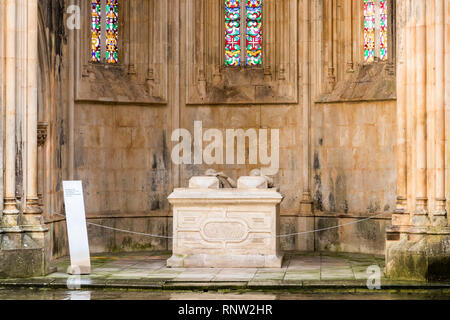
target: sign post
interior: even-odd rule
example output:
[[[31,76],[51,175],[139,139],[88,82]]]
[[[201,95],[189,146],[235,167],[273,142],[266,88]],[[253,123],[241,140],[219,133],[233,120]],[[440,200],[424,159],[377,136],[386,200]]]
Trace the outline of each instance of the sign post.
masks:
[[[90,257],[85,213],[82,183],[81,181],[63,181],[64,199],[66,215],[66,220],[69,244],[70,256],[71,264],[68,270],[68,274],[90,274],[91,270],[90,261]]]

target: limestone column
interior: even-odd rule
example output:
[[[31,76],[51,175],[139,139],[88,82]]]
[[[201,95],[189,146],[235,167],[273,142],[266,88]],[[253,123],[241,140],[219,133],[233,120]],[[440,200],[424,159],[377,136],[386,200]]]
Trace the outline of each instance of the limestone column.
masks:
[[[27,134],[26,155],[27,159],[26,182],[26,206],[23,217],[23,226],[27,228],[43,230],[42,211],[39,205],[37,186],[37,98],[37,84],[38,50],[37,46],[38,44],[37,33],[38,25],[37,21],[38,15],[38,7],[37,0],[28,0],[27,5],[27,95],[26,122]]]
[[[435,38],[436,80],[435,94],[436,116],[436,143],[435,147],[436,167],[435,175],[436,192],[435,207],[432,214],[432,222],[433,226],[447,226],[446,207],[445,180],[445,121],[445,34],[445,23],[444,19],[445,9],[445,0],[436,0],[436,12],[435,17],[436,21],[435,28]]]
[[[335,74],[334,57],[334,31],[335,33],[334,24],[334,4],[335,0],[327,0],[324,5],[326,11],[325,15],[327,16],[326,22],[327,26],[327,30],[324,32],[327,32],[328,39],[327,41],[326,60],[328,67],[327,75],[328,79],[328,92],[332,92],[334,88],[336,80]]]
[[[4,195],[3,191],[4,185],[3,168],[4,164],[3,162],[4,156],[3,152],[3,148],[4,112],[4,99],[5,71],[4,69],[5,65],[5,55],[4,53],[5,45],[4,41],[5,33],[4,19],[1,19],[0,22],[0,106],[1,110],[0,123],[0,135],[2,138],[0,142],[0,196],[2,200]],[[0,17],[5,17],[4,2],[0,2]],[[3,208],[3,201],[0,204],[0,234],[2,233],[1,228],[1,224]]]
[[[19,226],[19,212],[16,201],[16,180],[15,176],[16,172],[16,148],[15,144],[16,132],[16,0],[6,0],[5,9],[5,45],[6,49],[5,56],[5,129],[5,145],[4,150],[5,154],[4,205],[2,224],[6,232],[16,232],[21,230]]]
[[[350,73],[354,73],[354,62],[353,45],[354,41],[353,32],[354,32],[353,27],[353,5],[352,0],[346,0],[344,5],[345,7],[344,12],[345,10],[345,19],[346,37],[346,41],[345,48],[346,46],[345,54],[347,61],[347,65],[346,72]]]
[[[416,140],[415,147],[415,209],[413,213],[412,223],[418,231],[422,231],[428,224],[428,209],[427,186],[427,143],[426,139],[427,135],[426,116],[426,24],[425,14],[427,2],[422,0],[413,0],[416,19],[415,35],[416,41],[415,56],[415,67],[416,71],[415,80],[415,93],[416,97],[415,114],[415,123],[416,127],[415,136]]]
[[[413,205],[414,177],[414,150],[415,107],[416,103],[415,90],[415,72],[416,74],[414,55],[411,53],[415,52],[416,45],[415,32],[415,15],[413,3],[414,0],[404,0],[405,24],[405,71],[406,75],[405,80],[405,88],[404,92],[406,96],[405,99],[406,103],[405,108],[406,115],[404,115],[406,123],[406,156],[406,175],[405,179],[406,183],[406,204],[409,212],[408,219],[410,224],[410,218],[414,209]]]
[[[303,162],[302,166],[303,170],[302,174],[303,182],[303,190],[301,204],[301,213],[312,213],[312,204],[310,182],[310,152],[311,148],[310,141],[310,112],[311,104],[310,69],[310,43],[311,45],[310,36],[311,35],[310,28],[310,18],[311,14],[310,5],[310,1],[303,1],[303,46],[302,50],[303,54],[302,58],[303,60],[303,74],[302,78],[303,84],[303,95],[302,136],[303,142],[302,144]]]
[[[397,71],[397,200],[395,212],[393,218],[392,225],[400,228],[409,225],[409,220],[407,200],[407,175],[406,126],[407,88],[406,84],[407,78],[407,71],[406,64],[408,43],[407,45],[407,26],[406,11],[407,9],[405,1],[399,1],[397,5],[397,14],[396,18],[398,34],[397,43],[398,50]]]

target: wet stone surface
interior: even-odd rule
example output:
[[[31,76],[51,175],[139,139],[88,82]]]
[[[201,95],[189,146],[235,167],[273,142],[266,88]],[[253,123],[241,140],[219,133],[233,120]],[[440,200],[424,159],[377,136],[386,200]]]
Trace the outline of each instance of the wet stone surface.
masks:
[[[123,279],[134,280],[138,279],[147,280],[168,280],[180,282],[224,282],[264,280],[348,280],[368,279],[366,271],[369,266],[379,266],[383,278],[384,262],[383,257],[357,254],[337,254],[333,255],[316,253],[302,254],[296,253],[286,254],[281,268],[172,268],[166,267],[166,260],[170,257],[169,253],[154,254],[150,253],[129,253],[127,254],[103,255],[95,255],[91,257],[92,273],[87,276],[81,276],[82,279],[102,279],[106,280]],[[69,262],[67,257],[56,262],[57,271],[44,278],[67,278],[71,276],[66,273]]]
[[[312,294],[326,291],[329,298],[343,298],[368,297],[374,292],[367,287],[369,274],[368,267],[379,271],[381,285],[383,290],[377,290],[379,296],[384,293],[386,299],[401,298],[401,290],[425,290],[427,294],[446,297],[450,294],[450,284],[441,283],[435,284],[391,281],[384,276],[384,258],[379,256],[356,254],[307,253],[286,252],[282,268],[166,268],[166,261],[170,256],[170,252],[140,252],[138,253],[98,254],[91,256],[92,273],[89,275],[75,276],[68,275],[69,257],[60,259],[54,262],[55,272],[46,276],[27,279],[0,279],[0,299],[7,296],[11,299],[18,297],[22,299],[129,299],[193,299],[197,297],[204,299],[214,299],[214,295],[199,296],[198,291],[222,291],[226,293],[239,292],[245,295],[238,298],[258,298],[260,294],[262,299],[314,299]],[[143,290],[147,293],[133,293],[119,290]],[[34,288],[36,294],[21,288]],[[190,294],[179,293],[180,290],[188,290]]]
[[[222,291],[210,292],[157,292],[145,290],[129,290],[125,289],[97,290],[76,290],[58,289],[54,290],[44,289],[0,289],[0,300],[225,300],[229,301],[236,300],[325,300],[371,300],[375,299],[384,300],[409,300],[418,299],[422,300],[426,299],[435,300],[450,299],[450,293],[444,294],[440,292],[402,293],[365,293],[361,294],[355,293],[335,293],[331,292],[313,293],[269,292],[226,292]]]

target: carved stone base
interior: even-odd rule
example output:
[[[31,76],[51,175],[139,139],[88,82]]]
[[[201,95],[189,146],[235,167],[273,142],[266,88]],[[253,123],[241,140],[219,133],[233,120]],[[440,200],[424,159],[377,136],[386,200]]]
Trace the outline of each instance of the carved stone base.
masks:
[[[395,213],[393,214],[392,215],[392,225],[395,226],[403,227],[404,226],[409,226],[410,224],[410,218],[409,214],[401,214]]]
[[[1,237],[0,250],[0,278],[24,278],[40,276],[44,276],[51,272],[49,263],[50,259],[48,250],[46,248],[45,233],[39,234],[42,240],[41,242],[38,236],[36,239],[31,235],[25,232],[3,232],[0,236]]]
[[[38,249],[22,249],[0,250],[0,278],[25,278],[38,276],[42,276],[46,274],[46,267],[44,255],[44,249]]]
[[[437,227],[443,227],[447,226],[448,221],[447,218],[447,212],[444,210],[439,210],[441,211],[436,211],[432,213],[432,217],[431,220],[432,226]]]
[[[405,280],[435,281],[446,280],[450,280],[450,230],[447,228],[441,228],[440,230],[428,231],[428,233],[420,235],[407,235],[392,241],[388,238],[386,246],[386,272],[388,277],[392,279]]]
[[[240,177],[238,184],[239,188],[217,188],[217,183],[211,183],[211,178],[219,180],[215,177],[193,177],[190,182],[191,188],[181,189],[176,189],[168,198],[173,207],[173,256],[168,260],[167,265],[173,267],[230,267],[239,268],[262,267],[281,267],[282,257],[279,250],[280,242],[278,237],[280,228],[279,205],[282,199],[281,194],[274,188],[260,188],[260,183],[249,183],[253,177]],[[212,188],[197,188],[203,186],[202,179]]]
[[[15,215],[19,214],[19,211],[17,207],[17,202],[15,198],[4,198],[4,206],[3,213],[6,214],[12,215],[17,214]]]
[[[174,255],[168,259],[167,264],[168,267],[196,267],[201,268],[205,267],[214,268],[281,268],[283,256],[281,255],[226,255],[204,254],[195,254],[191,255]]]

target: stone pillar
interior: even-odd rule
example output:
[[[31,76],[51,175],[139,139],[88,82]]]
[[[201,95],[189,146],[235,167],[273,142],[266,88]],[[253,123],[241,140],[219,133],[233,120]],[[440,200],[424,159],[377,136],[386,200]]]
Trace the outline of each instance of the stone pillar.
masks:
[[[392,225],[396,230],[401,231],[405,229],[409,224],[409,218],[407,198],[407,147],[406,143],[407,125],[406,121],[407,99],[407,70],[406,66],[407,52],[408,45],[407,40],[408,29],[406,27],[406,2],[400,1],[397,5],[397,18],[396,20],[398,33],[397,40],[397,49],[398,53],[397,68],[397,197],[396,208],[392,220]]]
[[[414,52],[416,46],[415,31],[415,18],[413,2],[415,0],[404,0],[398,2],[403,2],[404,8],[404,15],[405,23],[404,27],[405,31],[405,71],[406,75],[405,82],[406,89],[402,92],[397,92],[397,97],[402,94],[407,95],[403,98],[406,102],[406,114],[404,115],[404,119],[397,119],[398,124],[405,120],[406,122],[406,176],[406,195],[407,199],[405,201],[407,205],[409,213],[409,217],[408,226],[410,223],[411,213],[414,209],[413,204],[413,197],[412,193],[414,189],[413,176],[414,171],[412,168],[413,164],[414,144],[414,119],[416,99],[415,94],[415,68],[414,55],[409,53]]]
[[[38,0],[6,0],[2,17],[5,21],[5,112],[5,122],[4,145],[5,155],[4,204],[1,228],[2,234],[0,245],[0,278],[15,278],[41,276],[49,272],[49,257],[45,248],[50,248],[45,237],[48,233],[44,232],[43,224],[40,211],[37,204],[37,76],[38,58],[37,38]],[[25,190],[25,200],[19,208],[16,197],[19,181],[16,181],[16,161],[24,164],[26,176]],[[19,143],[24,145],[25,150],[24,154],[16,152],[16,147]],[[25,205],[24,215],[20,217],[20,212]],[[21,125],[19,131],[16,123]]]
[[[6,49],[5,56],[5,139],[4,153],[5,151],[4,206],[2,224],[4,232],[20,232],[19,221],[19,212],[16,200],[16,144],[16,74],[16,0],[6,0],[5,7],[5,45]]]
[[[311,94],[311,84],[310,79],[311,75],[310,68],[311,24],[310,20],[311,12],[311,6],[310,1],[303,1],[303,12],[299,12],[299,16],[303,13],[303,23],[302,27],[303,31],[303,45],[299,52],[303,52],[303,66],[302,70],[303,74],[302,79],[303,95],[302,108],[303,112],[302,117],[302,155],[303,153],[302,162],[302,172],[303,188],[301,204],[301,213],[312,213],[312,202],[310,182],[310,152],[311,148],[310,133]],[[301,6],[299,6],[300,11]]]
[[[44,231],[42,216],[42,211],[39,205],[37,186],[37,94],[37,73],[38,63],[37,32],[38,26],[37,22],[38,14],[38,7],[37,0],[28,0],[27,3],[27,78],[27,94],[26,123],[27,133],[26,156],[27,160],[26,181],[26,206],[23,217],[23,228],[30,231]]]
[[[5,70],[5,51],[4,53],[5,47],[5,19],[1,19],[0,22],[0,107],[2,111],[0,118],[0,135],[2,138],[4,135],[4,100]],[[3,168],[4,164],[3,162],[4,158],[3,147],[3,137],[0,145],[0,196],[2,200],[0,203],[0,241],[2,232],[1,228],[1,224],[3,212],[3,201],[4,195],[3,191],[4,185]],[[0,16],[3,17],[5,16],[5,3],[0,1]]]
[[[432,214],[432,226],[447,226],[445,182],[445,163],[446,159],[445,152],[445,72],[445,45],[446,41],[445,36],[445,19],[444,21],[445,5],[444,0],[436,0],[435,33],[435,58],[436,72],[435,89],[436,93],[435,97],[436,115],[436,144],[435,149],[436,155],[435,182],[436,184],[435,207]]]
[[[427,143],[426,139],[427,135],[426,116],[426,43],[426,7],[431,4],[420,0],[413,0],[415,15],[415,33],[416,47],[413,53],[407,53],[414,55],[416,73],[415,74],[415,93],[416,97],[415,114],[415,123],[416,127],[415,138],[415,185],[415,208],[413,212],[412,223],[416,228],[417,231],[423,231],[428,224],[428,208],[427,185]]]
[[[397,5],[397,19],[402,19],[402,10],[405,14],[406,34],[399,27],[398,71],[397,106],[398,144],[397,161],[398,167],[398,201],[396,213],[392,219],[393,227],[387,230],[386,255],[386,273],[390,278],[415,280],[442,280],[449,279],[450,258],[450,229],[447,225],[445,206],[446,201],[445,170],[445,160],[447,156],[445,148],[446,123],[445,118],[445,71],[449,63],[445,58],[445,30],[448,26],[448,12],[445,8],[445,0],[398,0]],[[403,223],[402,228],[398,228],[398,214],[402,212],[406,206],[412,214],[410,226]],[[403,144],[405,134],[406,148]],[[403,194],[407,195],[404,203]],[[406,35],[405,42],[401,39]]]

